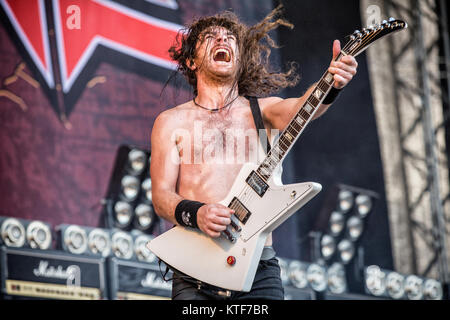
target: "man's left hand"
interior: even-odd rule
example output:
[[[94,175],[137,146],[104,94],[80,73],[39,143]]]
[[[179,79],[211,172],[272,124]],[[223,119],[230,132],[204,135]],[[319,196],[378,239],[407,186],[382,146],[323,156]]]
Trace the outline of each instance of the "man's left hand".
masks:
[[[333,43],[333,57],[332,61],[328,70],[330,73],[334,74],[334,81],[335,79],[334,87],[337,89],[341,89],[347,85],[351,81],[353,77],[357,72],[358,64],[356,60],[353,56],[347,55],[343,57],[338,61],[334,61],[336,57],[340,54],[341,50],[340,40],[335,40]]]

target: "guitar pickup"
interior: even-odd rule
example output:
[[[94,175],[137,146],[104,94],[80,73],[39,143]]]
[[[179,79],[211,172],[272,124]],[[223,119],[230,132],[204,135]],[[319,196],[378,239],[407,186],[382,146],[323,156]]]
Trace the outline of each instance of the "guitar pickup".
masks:
[[[234,215],[236,216],[238,220],[245,224],[249,218],[251,214],[251,213],[235,196],[228,207],[234,210],[235,211]],[[238,232],[241,228],[237,225],[238,230],[233,226]]]

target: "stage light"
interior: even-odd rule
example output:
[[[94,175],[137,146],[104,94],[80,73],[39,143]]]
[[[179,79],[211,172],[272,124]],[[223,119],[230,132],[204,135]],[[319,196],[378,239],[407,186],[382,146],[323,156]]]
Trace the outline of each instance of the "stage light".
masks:
[[[346,278],[345,269],[343,265],[339,263],[334,263],[328,268],[327,272],[328,284],[328,290],[333,293],[338,294],[344,293],[347,289],[347,285]]]
[[[135,222],[136,220],[135,226],[140,230],[146,230],[150,228],[154,220],[155,216],[154,210],[153,209],[151,205],[141,203],[136,207],[135,212]]]
[[[407,275],[392,271],[378,268],[380,267],[373,265],[365,268],[365,278],[366,292],[376,296],[388,297],[394,299],[422,300],[426,299],[435,300],[441,300],[443,297],[443,287],[441,283],[433,279],[424,278],[414,275]]]
[[[342,239],[338,244],[338,249],[340,260],[342,263],[347,264],[353,259],[355,252],[355,248],[353,244],[350,240],[346,239]]]
[[[146,164],[147,155],[142,151],[137,149],[133,149],[129,152],[128,157],[129,165],[132,172],[136,175],[141,174],[144,168],[145,168]]]
[[[386,277],[386,273],[382,271],[377,265],[372,265],[365,268],[365,287],[369,293],[375,296],[383,296],[386,292],[386,282],[385,284]]]
[[[151,178],[146,178],[142,183],[141,187],[144,192],[145,198],[147,201],[152,202],[152,185]]]
[[[396,272],[391,272],[387,274],[386,281],[386,289],[387,293],[391,298],[396,299],[400,299],[404,297],[405,291],[405,280],[404,276]]]
[[[134,248],[136,256],[138,260],[147,262],[151,263],[156,261],[157,257],[147,248],[146,244],[153,239],[153,237],[149,235],[142,234],[138,235],[137,235],[134,241]]]
[[[353,216],[348,219],[347,224],[347,231],[349,236],[352,241],[355,241],[359,239],[363,232],[363,222],[360,217],[354,216]]]
[[[86,231],[82,228],[78,226],[74,225],[69,225],[63,232],[63,240],[65,244],[68,251],[75,254],[82,254],[86,252],[88,244],[87,236]]]
[[[58,247],[63,250],[74,254],[101,257],[108,257],[111,253],[111,241],[110,230],[94,227],[76,225],[62,224],[56,227],[59,236]]]
[[[405,291],[407,296],[409,300],[421,300],[423,297],[423,280],[417,276],[413,275],[410,275],[406,278],[405,283]]]
[[[0,244],[10,247],[21,248],[21,247],[34,249],[45,250],[49,249],[52,244],[52,233],[49,224],[36,220],[29,220],[6,217],[0,217]]]
[[[123,195],[124,195],[127,201],[131,201],[135,199],[137,196],[139,192],[140,186],[140,182],[136,177],[128,175],[127,175],[122,178],[121,183]]]
[[[371,210],[372,208],[372,201],[370,197],[368,195],[364,194],[360,194],[355,198],[356,206],[357,211],[361,218],[365,218]]]
[[[331,233],[333,236],[337,236],[341,233],[345,226],[345,218],[343,214],[342,213],[337,211],[333,211],[330,217],[330,229]]]
[[[133,211],[132,207],[129,203],[122,201],[118,201],[114,206],[115,219],[119,227],[123,228],[127,227],[131,223],[133,215]]]
[[[283,284],[288,284],[289,282],[288,270],[289,264],[284,258],[277,257],[278,263],[280,267],[280,277],[282,281]]]
[[[6,218],[1,225],[1,237],[5,245],[9,247],[20,247],[24,246],[26,238],[25,228],[22,223],[18,219],[12,218]]]
[[[88,239],[88,246],[90,251],[94,254],[98,254],[104,257],[106,257],[110,254],[111,250],[110,236],[108,232],[104,230],[98,228],[94,228],[89,232]]]
[[[442,284],[439,282],[433,279],[427,279],[424,284],[423,287],[423,295],[426,300],[442,300],[443,298],[443,291]]]
[[[320,244],[321,246],[321,253],[322,257],[326,260],[330,259],[334,254],[336,250],[336,246],[335,239],[331,236],[326,234],[322,236]]]
[[[308,285],[307,272],[307,264],[303,263],[299,261],[294,260],[289,264],[288,271],[288,277],[293,286],[297,288],[301,288],[302,289],[307,287]]]
[[[319,292],[325,291],[327,287],[327,273],[326,268],[316,263],[315,263],[308,265],[307,272],[307,279],[310,286],[314,291]]]
[[[151,234],[154,224],[159,220],[153,210],[152,199],[152,183],[149,174],[150,152],[133,147],[123,145],[118,149],[107,192],[105,198],[105,206],[102,214],[105,222],[105,227],[110,229],[114,228],[118,228],[124,231],[130,232],[135,229]]]
[[[26,233],[27,241],[31,248],[36,249],[46,250],[50,248],[52,241],[52,236],[51,231],[49,226],[40,221],[33,221],[28,224],[26,229]]]
[[[345,213],[349,211],[353,206],[354,201],[353,194],[353,193],[347,190],[344,189],[340,191],[338,197],[338,206],[341,212]]]
[[[115,256],[119,258],[126,259],[131,259],[133,256],[133,241],[131,235],[125,232],[117,230],[113,232],[111,243],[112,251]]]

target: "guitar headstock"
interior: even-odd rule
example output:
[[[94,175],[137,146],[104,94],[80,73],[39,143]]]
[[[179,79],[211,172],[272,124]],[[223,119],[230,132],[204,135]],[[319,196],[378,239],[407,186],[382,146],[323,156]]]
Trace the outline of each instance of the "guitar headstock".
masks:
[[[355,57],[360,54],[365,50],[372,44],[377,40],[389,34],[406,29],[408,25],[405,21],[397,20],[395,18],[391,18],[387,21],[385,20],[379,25],[370,26],[361,30],[362,31],[356,30],[350,37],[350,41],[346,44],[342,50],[346,55],[351,55]]]

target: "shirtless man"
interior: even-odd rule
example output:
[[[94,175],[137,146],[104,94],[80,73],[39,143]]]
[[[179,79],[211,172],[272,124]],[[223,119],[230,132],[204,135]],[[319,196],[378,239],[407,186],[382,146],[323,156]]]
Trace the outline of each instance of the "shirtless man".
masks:
[[[210,17],[201,18],[193,22],[187,31],[180,39],[180,44],[170,49],[172,57],[178,64],[178,70],[184,74],[193,88],[194,99],[161,113],[154,122],[151,140],[152,152],[151,169],[153,205],[158,215],[174,224],[198,228],[209,236],[215,238],[229,225],[233,210],[218,203],[227,195],[244,162],[238,154],[245,154],[245,161],[257,158],[259,139],[254,138],[255,143],[244,143],[244,151],[230,144],[230,132],[234,132],[236,139],[242,138],[242,132],[257,132],[247,96],[267,96],[257,99],[269,139],[273,138],[271,129],[282,131],[303,104],[312,87],[302,97],[285,99],[266,95],[285,87],[295,85],[298,80],[293,69],[285,73],[270,73],[269,60],[261,53],[273,46],[268,32],[279,25],[292,26],[283,19],[272,20],[281,11],[278,7],[260,23],[252,27],[248,27],[241,23],[234,14],[227,12]],[[284,299],[279,267],[273,249],[270,250],[273,239],[269,236],[250,292],[229,292],[205,284],[199,287],[196,280],[174,270],[172,297],[176,299],[209,299],[220,298],[225,291],[233,299],[246,298]],[[333,59],[328,70],[334,74],[334,88],[327,98],[329,103],[320,105],[314,118],[318,117],[325,112],[339,92],[356,74],[357,63],[353,56],[346,56],[339,62],[334,62],[334,58],[340,53],[340,43],[336,40],[333,44]],[[198,127],[212,134],[207,138],[198,136]],[[192,213],[190,217],[181,217],[180,211],[186,210]],[[225,155],[231,155],[226,162]],[[264,38],[269,41],[261,43]]]

